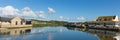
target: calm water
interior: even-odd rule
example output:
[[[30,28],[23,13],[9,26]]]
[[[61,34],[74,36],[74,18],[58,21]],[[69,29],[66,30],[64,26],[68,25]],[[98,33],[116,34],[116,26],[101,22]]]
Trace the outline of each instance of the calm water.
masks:
[[[48,26],[46,27],[40,27],[32,28],[31,31],[28,31],[24,33],[20,34],[16,32],[14,32],[18,34],[14,35],[13,34],[15,33],[10,34],[10,33],[5,34],[1,33],[0,36],[0,40],[115,40],[115,37],[117,40],[120,36],[119,37],[119,32],[110,31],[100,30],[86,29],[77,28],[65,27],[61,26],[53,27]],[[17,30],[19,30],[18,28]]]

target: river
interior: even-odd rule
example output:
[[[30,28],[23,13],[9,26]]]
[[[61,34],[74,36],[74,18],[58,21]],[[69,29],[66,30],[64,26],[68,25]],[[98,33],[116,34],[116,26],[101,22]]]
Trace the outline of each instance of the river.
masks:
[[[45,26],[47,27],[35,27],[31,29],[29,29],[31,30],[23,33],[20,32],[18,33],[16,32],[11,34],[13,35],[9,34],[11,33],[5,33],[7,34],[1,33],[0,34],[0,40],[118,40],[120,38],[120,34],[119,36],[120,32],[113,31],[99,30],[91,29],[77,28],[70,27],[58,26],[53,26],[55,27],[49,26]],[[14,35],[13,34],[17,33],[18,34]],[[18,28],[17,30],[19,30]]]

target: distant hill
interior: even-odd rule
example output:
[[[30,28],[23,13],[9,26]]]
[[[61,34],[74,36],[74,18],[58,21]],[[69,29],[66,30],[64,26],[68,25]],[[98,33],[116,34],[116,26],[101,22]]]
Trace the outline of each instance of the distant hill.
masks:
[[[34,27],[41,26],[62,26],[67,24],[69,22],[64,21],[60,21],[52,20],[48,21],[40,20],[32,20],[32,23]]]

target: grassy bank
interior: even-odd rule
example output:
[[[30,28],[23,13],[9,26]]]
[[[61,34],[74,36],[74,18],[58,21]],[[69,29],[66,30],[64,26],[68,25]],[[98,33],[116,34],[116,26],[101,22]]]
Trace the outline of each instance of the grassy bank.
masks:
[[[33,27],[39,27],[50,26],[61,26],[63,25],[53,24],[33,24]]]
[[[32,23],[33,27],[37,27],[50,26],[62,26],[67,24],[67,22],[63,21],[55,21],[51,20],[53,21],[49,21],[37,20],[32,20]]]

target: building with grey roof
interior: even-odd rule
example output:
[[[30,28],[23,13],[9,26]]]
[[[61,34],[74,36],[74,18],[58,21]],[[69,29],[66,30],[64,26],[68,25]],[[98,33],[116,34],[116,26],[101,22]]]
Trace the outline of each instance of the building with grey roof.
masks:
[[[32,26],[30,23],[32,22],[30,21],[26,21],[25,19],[18,17],[11,17],[13,18],[7,17],[0,17],[0,28],[9,27],[7,28],[12,27],[23,27]],[[27,23],[29,22],[29,24]]]

